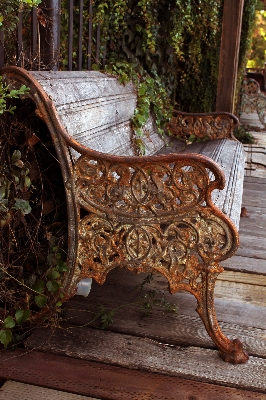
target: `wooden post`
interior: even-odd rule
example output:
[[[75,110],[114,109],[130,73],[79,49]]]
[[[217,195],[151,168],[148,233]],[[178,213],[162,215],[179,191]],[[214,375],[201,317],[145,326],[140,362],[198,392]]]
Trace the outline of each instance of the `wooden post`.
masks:
[[[224,0],[221,46],[220,53],[219,70],[216,106],[216,111],[220,111],[233,112],[234,104],[234,98],[236,86],[238,63],[240,42],[243,12],[244,0]]]

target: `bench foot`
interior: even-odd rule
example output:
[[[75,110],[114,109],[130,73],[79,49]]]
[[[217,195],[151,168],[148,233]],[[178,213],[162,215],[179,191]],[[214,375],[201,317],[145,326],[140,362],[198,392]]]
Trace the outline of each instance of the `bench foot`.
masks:
[[[248,354],[243,348],[242,343],[237,339],[230,340],[222,333],[217,320],[214,305],[214,292],[215,282],[222,269],[217,263],[216,265],[205,270],[205,273],[202,277],[202,285],[201,290],[193,293],[197,299],[198,304],[197,311],[204,324],[209,335],[217,346],[219,350],[219,355],[224,361],[236,364],[245,363],[249,358]]]
[[[232,363],[233,364],[241,364],[246,362],[249,358],[248,354],[247,353],[243,348],[243,346],[239,339],[235,339],[230,341],[231,343],[230,350],[228,351],[219,350],[219,355],[222,359],[223,361]]]

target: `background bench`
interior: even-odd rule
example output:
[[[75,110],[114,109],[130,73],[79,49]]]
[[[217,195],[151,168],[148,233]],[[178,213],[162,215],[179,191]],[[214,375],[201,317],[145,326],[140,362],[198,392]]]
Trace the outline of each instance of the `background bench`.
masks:
[[[152,113],[144,129],[145,157],[137,156],[131,122],[137,102],[135,89],[131,83],[123,87],[115,78],[96,72],[30,72],[14,67],[7,67],[2,72],[5,82],[12,88],[24,84],[30,88],[28,96],[36,105],[36,114],[47,123],[58,157],[65,185],[68,210],[68,269],[63,286],[65,300],[75,294],[77,283],[83,279],[90,277],[103,284],[110,269],[121,267],[137,272],[160,272],[168,279],[170,292],[186,289],[196,297],[198,304],[197,310],[209,334],[219,348],[220,355],[226,362],[243,363],[249,358],[238,340],[230,340],[221,332],[215,314],[213,293],[216,278],[223,270],[219,262],[232,256],[238,247],[238,226],[240,217],[245,157],[242,145],[233,138],[232,131],[239,121],[229,113],[193,114],[174,112],[170,126],[173,136],[163,138],[158,134]],[[186,137],[192,135],[209,140],[188,144],[174,135]]]
[[[255,80],[250,78],[244,78],[241,92],[240,113],[245,113],[249,114],[250,113],[257,112],[260,121],[262,125],[266,128],[266,122],[265,118],[266,114],[266,98],[265,94],[261,92],[260,88],[260,84]]]

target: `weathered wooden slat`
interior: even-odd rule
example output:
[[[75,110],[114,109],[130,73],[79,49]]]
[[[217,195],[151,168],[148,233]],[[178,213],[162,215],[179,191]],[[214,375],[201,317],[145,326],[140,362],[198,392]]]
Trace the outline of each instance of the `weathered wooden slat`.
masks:
[[[237,272],[233,271],[225,271],[219,275],[218,280],[227,281],[231,282],[248,284],[260,286],[265,286],[266,288],[266,263],[264,260],[265,271],[265,275],[254,274]]]
[[[95,150],[106,153],[124,155],[135,155],[135,150],[132,144],[132,140],[133,132],[130,123],[132,117],[136,106],[136,98],[135,89],[133,84],[121,85],[116,78],[108,76],[98,72],[86,71],[72,71],[71,74],[59,72],[50,73],[42,72],[32,72],[33,77],[37,79],[49,97],[52,98],[58,114],[61,121],[68,133],[78,142]],[[158,151],[165,145],[165,141],[159,136],[157,128],[152,118],[150,118],[145,125],[145,130],[146,134],[143,139],[145,143],[146,151],[146,155],[151,155]],[[73,156],[79,156],[73,149]]]
[[[262,306],[266,307],[266,286],[259,286],[251,284],[247,284],[236,282],[225,281],[221,280],[217,280],[215,291],[215,297],[225,299],[231,300],[235,302],[238,301],[245,303],[250,303],[255,305]]]
[[[28,339],[26,344],[29,349],[36,349],[57,354],[115,365],[132,369],[154,372],[182,378],[198,380],[204,382],[218,384],[259,391],[266,392],[266,359],[251,356],[247,364],[233,365],[223,362],[218,356],[218,352],[214,350],[191,347],[168,346],[148,339],[87,328],[75,328],[70,330],[62,329],[39,329]]]
[[[266,275],[266,263],[264,259],[252,258],[236,255],[231,258],[222,262],[221,265],[227,270],[237,271],[240,272],[256,274],[261,274]]]
[[[48,400],[46,399],[53,400],[98,400],[91,397],[87,397],[65,392],[33,385],[31,384],[26,384],[18,382],[8,380],[0,389],[0,399],[25,400]]]
[[[73,297],[65,306],[65,311],[73,308],[73,314],[77,315],[82,310],[84,312],[81,318],[77,317],[77,323],[82,325],[82,321],[90,322],[92,314],[89,312],[95,312],[100,304],[106,305],[109,310],[115,308],[122,307],[115,312],[123,318],[135,308],[135,314],[137,319],[142,321],[144,312],[139,306],[133,306],[139,298],[139,291],[136,291],[136,286],[142,283],[146,274],[141,274],[137,275],[125,270],[115,270],[109,273],[106,283],[102,286],[93,282],[92,289],[89,297],[85,298],[78,296]],[[261,329],[266,329],[266,307],[262,306],[257,306],[247,303],[245,304],[233,301],[233,296],[229,300],[215,299],[216,310],[218,318],[221,322],[238,324],[245,327],[255,327]],[[154,317],[157,321],[151,329],[156,329],[160,328],[156,315],[159,312],[158,320],[164,316],[169,323],[180,315],[186,315],[199,318],[195,310],[197,305],[196,300],[193,295],[185,293],[177,293],[172,295],[167,292],[168,286],[166,279],[157,273],[153,277],[153,283],[144,288],[147,290],[162,290],[169,304],[178,304],[178,314],[167,313],[157,308],[149,319],[151,325]]]
[[[250,234],[253,236],[266,237],[266,232],[265,228],[266,224],[266,208],[262,208],[251,206],[249,205],[246,209],[245,215],[248,215],[245,217],[241,217],[240,222],[240,232],[245,234],[246,233]],[[241,238],[241,233],[240,235],[240,240]]]
[[[162,308],[154,307],[152,315],[145,317],[143,307],[138,303],[139,295],[134,289],[135,285],[143,280],[138,276],[121,271],[117,271],[112,280],[107,281],[104,286],[93,285],[92,292],[87,299],[76,295],[70,302],[65,305],[64,312],[66,322],[75,325],[85,325],[93,320],[101,304],[106,307],[106,311],[115,310],[114,321],[108,328],[112,331],[155,339],[159,341],[173,345],[189,345],[210,348],[214,348],[214,345],[206,332],[196,311],[196,301],[194,296],[184,293],[178,293],[174,295],[166,294],[167,300],[172,304],[178,304],[178,313],[167,312]],[[223,332],[231,338],[239,337],[251,354],[266,358],[266,307],[257,307],[251,304],[234,302],[230,296],[227,301],[217,298],[215,302],[218,318]],[[149,286],[149,289],[162,289],[167,287],[165,280],[156,275],[154,284]],[[100,322],[96,321],[90,325],[100,327]],[[118,277],[120,272],[124,278]]]
[[[266,238],[256,237],[249,235],[244,232],[242,232],[240,227],[240,246],[237,251],[237,255],[252,258],[257,258],[266,259]]]
[[[215,141],[198,142],[186,147],[183,153],[196,153],[201,154],[210,158],[217,162],[221,167],[225,175],[225,189],[222,191],[214,190],[212,194],[212,200],[214,204],[228,216],[232,220],[238,230],[239,224],[241,203],[242,199],[244,173],[245,155],[243,151],[243,146],[239,143],[226,140],[219,141]]]
[[[114,317],[114,322],[109,328],[110,331],[142,337],[147,337],[157,341],[171,345],[188,346],[192,346],[215,349],[215,346],[205,330],[199,317],[186,315],[178,313],[177,315],[167,314],[157,310],[154,312],[153,316],[144,318],[141,314],[140,309],[128,307],[124,313],[126,312],[126,318],[122,312],[116,311]],[[239,338],[250,355],[266,358],[266,330],[246,327],[230,323],[221,322],[220,325],[222,330],[230,339]],[[67,321],[76,325],[79,321],[79,326],[83,326],[94,317],[85,310],[79,309],[69,309],[66,313]],[[92,325],[99,327],[99,323],[93,323]],[[245,315],[244,309],[242,314]]]
[[[28,352],[18,349],[13,353],[6,351],[1,353],[0,366],[0,379],[12,379],[19,382],[24,382],[55,389],[83,395],[96,397],[100,399],[125,400],[208,400],[212,399],[219,400],[266,400],[266,395],[262,393],[214,385],[185,379],[124,368],[68,357],[34,351]]]
[[[243,201],[243,205],[249,204],[247,205],[252,206],[257,206],[262,209],[266,207],[266,195],[265,186],[263,185],[258,185],[257,189],[254,183],[250,183],[247,187],[247,185],[244,186]]]
[[[249,176],[245,177],[244,184],[244,186],[245,188],[248,183],[263,184],[261,185],[265,184],[266,186],[266,179],[262,178],[255,178],[251,176],[252,177],[247,177]],[[265,133],[264,134],[265,136]]]
[[[245,190],[244,188],[244,192],[242,205],[248,204],[252,206],[257,207],[261,209],[265,209],[265,195],[260,192],[255,192],[251,190]]]

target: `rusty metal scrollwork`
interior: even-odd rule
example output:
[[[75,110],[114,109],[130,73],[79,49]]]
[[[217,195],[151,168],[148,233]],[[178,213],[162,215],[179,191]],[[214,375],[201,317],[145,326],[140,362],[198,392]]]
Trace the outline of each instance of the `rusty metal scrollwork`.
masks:
[[[259,83],[252,79],[244,79],[242,89],[241,103],[240,108],[240,112],[249,114],[250,113],[257,112],[260,121],[262,125],[266,128],[266,119],[265,121],[266,113],[266,96],[261,93]]]
[[[86,275],[88,271],[98,282],[103,283],[107,274],[111,269],[120,266],[141,271],[157,270],[167,277],[172,292],[178,290],[178,283],[187,278],[187,271],[190,270],[191,282],[197,280],[198,272],[191,275],[191,264],[202,262],[207,265],[222,259],[233,251],[235,244],[234,234],[217,209],[212,206],[210,198],[210,190],[214,183],[209,178],[208,170],[200,164],[182,160],[178,162],[138,164],[116,163],[92,159],[87,156],[80,158],[75,167],[76,181],[76,190],[79,206],[86,210],[87,215],[79,221],[79,261]]]
[[[237,234],[232,224],[211,202],[211,191],[216,188],[221,188],[222,184],[218,172],[213,170],[204,158],[191,156],[187,159],[181,156],[162,158],[151,157],[152,161],[131,161],[127,159],[119,161],[115,156],[113,161],[84,154],[74,166],[75,190],[78,206],[82,211],[79,223],[78,260],[81,270],[81,277],[92,277],[102,285],[109,271],[117,267],[123,267],[136,272],[160,272],[168,279],[170,292],[174,293],[180,289],[188,291],[196,297],[198,304],[197,310],[209,334],[218,347],[222,358],[233,363],[241,363],[246,361],[248,357],[239,341],[228,339],[220,330],[215,313],[213,296],[215,281],[219,273],[224,271],[218,262],[234,253],[238,243]],[[210,170],[214,175],[214,179],[210,180]]]
[[[183,139],[188,140],[191,135],[203,140],[209,140],[221,138],[234,138],[233,134],[233,130],[237,127],[238,121],[236,117],[228,113],[220,113],[198,114],[187,113],[176,111],[174,111],[173,116],[170,122],[167,127],[173,135]]]

